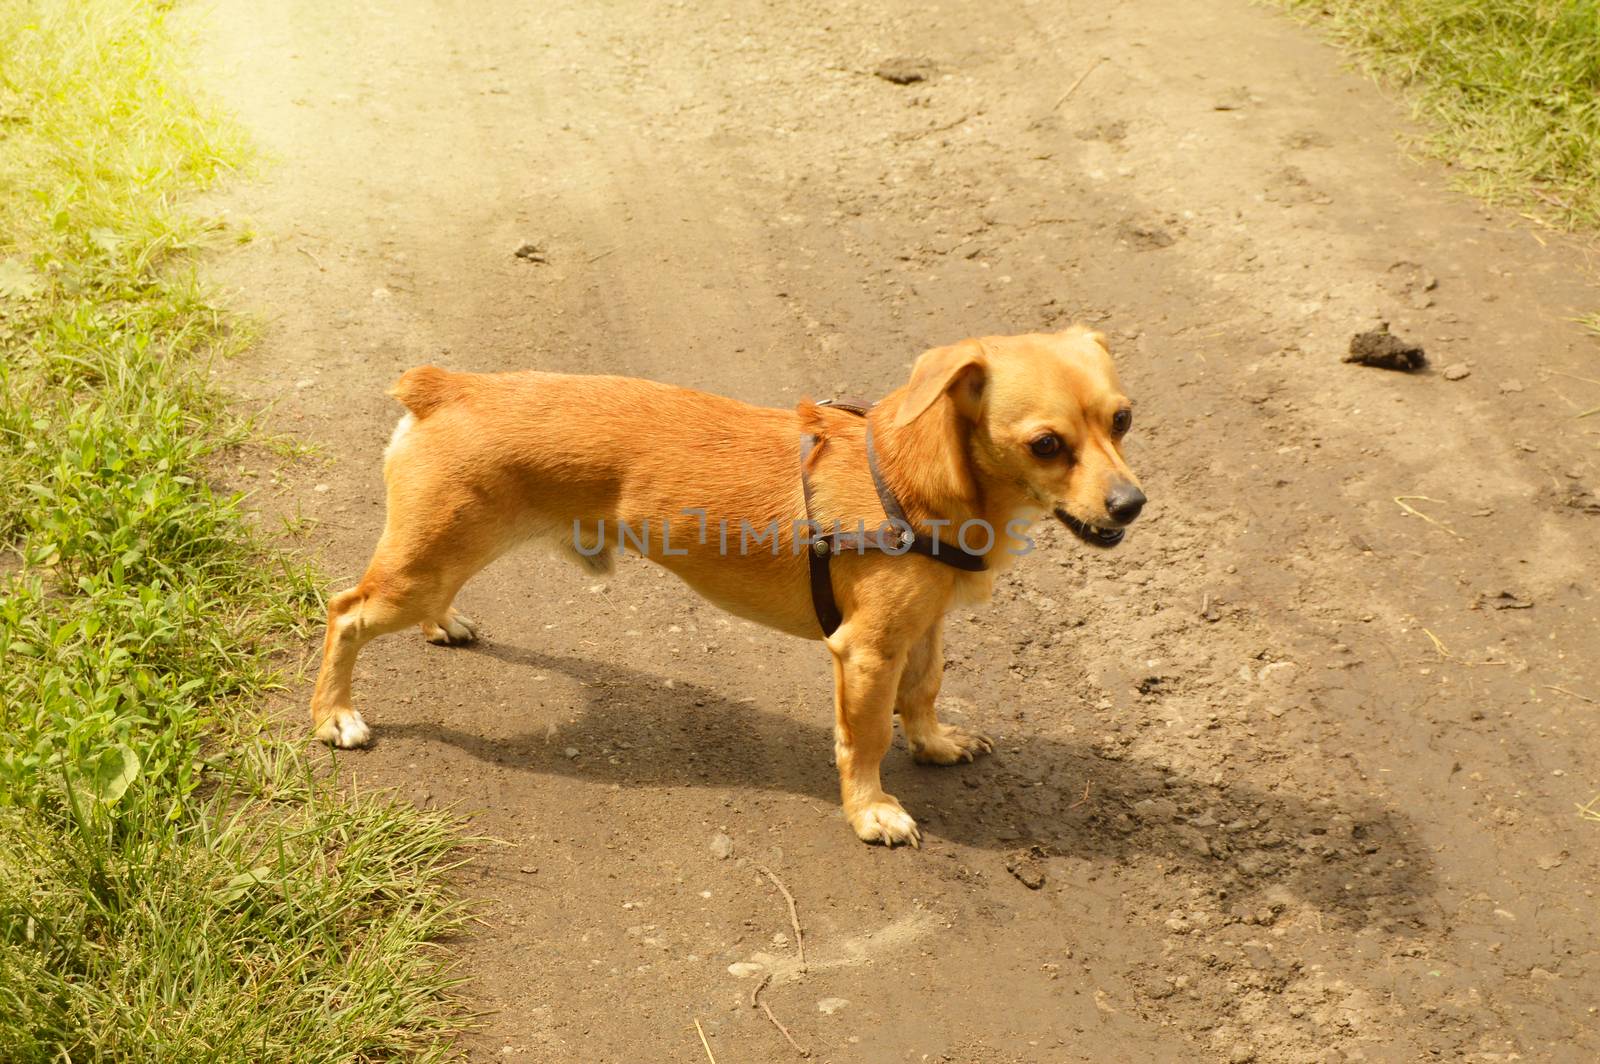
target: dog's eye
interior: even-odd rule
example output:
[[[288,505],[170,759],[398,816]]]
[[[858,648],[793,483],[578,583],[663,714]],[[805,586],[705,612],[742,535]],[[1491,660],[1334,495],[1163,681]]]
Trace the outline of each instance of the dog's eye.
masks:
[[[1131,428],[1132,414],[1131,409],[1123,408],[1115,413],[1112,420],[1112,432],[1119,436],[1124,435]]]
[[[1035,456],[1042,459],[1052,458],[1062,452],[1063,444],[1059,436],[1052,433],[1046,433],[1033,440],[1030,445],[1030,449]]]

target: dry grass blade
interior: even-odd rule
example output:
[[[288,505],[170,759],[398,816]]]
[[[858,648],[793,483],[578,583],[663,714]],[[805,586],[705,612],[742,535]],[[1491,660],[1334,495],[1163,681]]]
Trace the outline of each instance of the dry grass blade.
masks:
[[[1105,61],[1105,57],[1099,57],[1073,82],[1066,91],[1051,107],[1052,112],[1060,108],[1076,91],[1097,67]]]
[[[694,1018],[694,1025],[702,1045],[711,1064],[716,1064],[716,1059],[707,1040],[698,1018]]]
[[[1464,539],[1461,535],[1439,521],[1409,505],[1406,500],[1411,500],[1442,504],[1443,501],[1420,495],[1402,495],[1394,497],[1394,501],[1406,512],[1431,524],[1457,539]]]

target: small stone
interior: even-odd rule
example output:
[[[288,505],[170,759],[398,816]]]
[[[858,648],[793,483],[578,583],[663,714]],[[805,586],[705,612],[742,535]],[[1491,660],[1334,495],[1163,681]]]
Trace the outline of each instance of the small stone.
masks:
[[[831,1015],[850,1004],[849,1000],[839,997],[829,997],[817,1001],[817,1010],[826,1015]]]
[[[1441,375],[1448,381],[1460,381],[1470,376],[1471,372],[1470,368],[1464,363],[1454,363],[1445,367]]]
[[[1262,667],[1257,676],[1258,683],[1267,684],[1275,684],[1281,686],[1286,686],[1291,682],[1298,668],[1293,662],[1274,662]]]
[[[1180,843],[1200,856],[1209,856],[1212,852],[1209,842],[1199,830],[1189,827],[1181,827],[1175,830],[1175,835]]]
[[[1523,392],[1525,388],[1522,382],[1514,378],[1510,378],[1500,382],[1499,387],[1500,392],[1505,393],[1518,393]]]
[[[1132,808],[1135,816],[1142,820],[1170,820],[1176,817],[1178,813],[1178,809],[1175,803],[1169,799],[1160,798],[1156,799],[1145,799],[1135,803]]]
[[[524,241],[517,246],[513,253],[515,257],[532,263],[543,264],[548,262],[545,251],[536,243],[529,241]]]
[[[523,866],[518,870],[523,874],[536,874],[538,870],[537,867],[531,866]]]
[[[736,962],[728,966],[727,971],[732,975],[738,978],[746,978],[764,970],[764,966],[758,963],[748,962]]]
[[[717,860],[728,860],[734,853],[734,842],[727,834],[717,833],[712,838],[710,844],[710,851]]]
[[[579,755],[580,751],[574,747],[567,747],[564,752],[565,756],[569,759],[576,759]]]
[[[1559,852],[1542,856],[1537,861],[1537,865],[1540,870],[1548,871],[1558,867],[1564,863],[1568,856],[1568,852],[1563,850]]]

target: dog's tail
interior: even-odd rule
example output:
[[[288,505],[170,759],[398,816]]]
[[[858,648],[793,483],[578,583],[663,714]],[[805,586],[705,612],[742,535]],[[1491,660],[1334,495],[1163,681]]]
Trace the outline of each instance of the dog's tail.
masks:
[[[433,365],[426,365],[411,369],[402,375],[391,388],[388,393],[405,405],[418,420],[425,418],[434,410],[460,395],[464,389],[462,375],[450,372]]]

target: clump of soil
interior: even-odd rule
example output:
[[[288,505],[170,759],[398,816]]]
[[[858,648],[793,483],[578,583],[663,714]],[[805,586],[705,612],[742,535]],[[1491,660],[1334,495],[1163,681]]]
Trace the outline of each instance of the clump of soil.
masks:
[[[909,57],[895,57],[882,62],[873,70],[874,76],[900,86],[924,81],[928,78],[931,64],[927,60]]]
[[[1125,223],[1119,227],[1118,236],[1136,250],[1145,251],[1170,247],[1176,242],[1174,236],[1167,230],[1158,226],[1149,226],[1132,223]]]
[[[1383,322],[1377,329],[1355,334],[1352,338],[1344,361],[1369,366],[1406,372],[1418,371],[1427,364],[1424,349],[1421,345],[1408,342],[1390,333],[1387,322]]]

